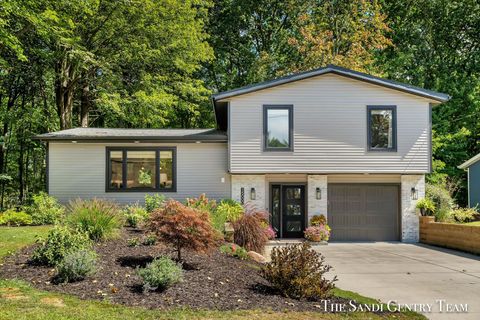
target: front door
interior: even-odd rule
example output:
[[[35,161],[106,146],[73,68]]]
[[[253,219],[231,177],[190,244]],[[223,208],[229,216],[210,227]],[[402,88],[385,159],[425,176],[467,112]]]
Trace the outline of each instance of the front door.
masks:
[[[277,235],[278,237],[287,238],[302,238],[305,227],[305,185],[272,185],[272,221],[271,221],[274,228],[279,231]]]

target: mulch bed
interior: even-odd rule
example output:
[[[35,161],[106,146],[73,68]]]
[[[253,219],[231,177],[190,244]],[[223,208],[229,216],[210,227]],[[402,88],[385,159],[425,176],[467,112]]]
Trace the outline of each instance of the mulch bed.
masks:
[[[208,256],[185,252],[184,257],[189,266],[184,272],[184,281],[161,292],[143,292],[141,278],[136,275],[135,268],[144,266],[154,258],[160,255],[172,255],[167,248],[160,246],[145,246],[129,247],[127,243],[129,238],[141,238],[145,235],[140,231],[132,229],[123,229],[121,237],[98,244],[94,247],[99,256],[98,263],[99,269],[95,276],[79,282],[54,284],[54,269],[32,265],[28,262],[34,247],[29,247],[6,259],[0,270],[0,278],[19,278],[27,281],[39,289],[75,295],[83,299],[106,300],[124,305],[163,309],[179,308],[231,310],[246,309],[269,309],[277,311],[291,310],[300,311],[322,311],[323,303],[290,299],[278,295],[259,274],[260,265],[252,261],[244,261],[215,252]],[[348,301],[334,297],[330,302],[341,303],[348,303]]]

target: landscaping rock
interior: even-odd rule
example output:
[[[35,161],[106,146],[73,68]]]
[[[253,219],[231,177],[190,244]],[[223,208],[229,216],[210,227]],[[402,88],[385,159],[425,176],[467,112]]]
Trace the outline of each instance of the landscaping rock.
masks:
[[[246,254],[248,254],[249,258],[259,263],[266,263],[266,258],[262,255],[254,251],[250,251]]]

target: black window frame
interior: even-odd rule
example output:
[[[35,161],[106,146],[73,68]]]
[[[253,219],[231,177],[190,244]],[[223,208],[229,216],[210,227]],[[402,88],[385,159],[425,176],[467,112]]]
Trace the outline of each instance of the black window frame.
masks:
[[[368,151],[373,152],[397,152],[397,105],[367,105],[367,145]],[[371,144],[372,140],[371,124],[371,110],[388,110],[392,111],[392,147],[388,148],[372,148]]]
[[[105,191],[108,192],[177,192],[177,147],[106,147],[106,161],[105,184]],[[155,188],[127,188],[127,151],[155,151],[155,161],[156,165],[155,176]],[[172,151],[172,188],[160,188],[160,151]],[[110,152],[113,151],[122,151],[122,183],[123,187],[120,189],[112,188],[110,187],[111,175],[111,169]]]
[[[263,151],[269,151],[267,152],[278,151],[290,151],[290,152],[294,150],[294,126],[293,109],[293,105],[287,104],[289,105],[263,105]],[[268,110],[288,110],[289,120],[289,147],[286,148],[282,147],[281,148],[277,147],[268,147]]]

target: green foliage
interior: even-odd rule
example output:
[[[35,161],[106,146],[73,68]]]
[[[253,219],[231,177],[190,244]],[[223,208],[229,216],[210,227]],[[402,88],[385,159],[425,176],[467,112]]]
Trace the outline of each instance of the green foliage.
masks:
[[[144,208],[137,203],[138,204],[130,205],[126,206],[122,211],[122,213],[125,217],[126,225],[132,227],[136,228],[147,220],[149,216],[149,212]]]
[[[435,204],[431,199],[427,198],[424,198],[417,201],[416,208],[420,209],[422,217],[423,216],[430,216],[434,214],[436,210],[435,205]]]
[[[127,246],[132,247],[136,247],[140,245],[140,240],[137,238],[131,238],[127,240]]]
[[[455,208],[451,213],[451,215],[455,221],[461,223],[465,223],[473,221],[475,217],[478,213],[476,209],[472,208]]]
[[[155,235],[151,234],[149,234],[143,239],[142,244],[146,246],[151,246],[156,244],[157,239]]]
[[[211,215],[215,212],[217,205],[216,200],[209,200],[206,196],[205,194],[201,194],[198,198],[187,198],[186,201],[186,205],[189,207],[204,211],[210,214]]]
[[[73,230],[67,227],[61,226],[56,226],[51,230],[50,230],[45,239],[39,239],[39,245],[32,254],[32,261],[41,265],[54,266],[59,264],[68,253],[82,249],[90,248],[92,243],[89,239],[87,234]]]
[[[51,196],[44,192],[41,192],[33,196],[33,204],[26,207],[26,211],[29,213],[32,218],[32,224],[36,225],[53,224],[59,222],[62,218],[65,212],[65,208],[59,204],[56,198]]]
[[[167,257],[162,257],[156,259],[150,263],[143,269],[137,269],[137,273],[143,280],[143,286],[145,291],[154,290],[163,290],[174,284],[183,281],[183,271],[181,265],[176,263]]]
[[[62,260],[57,267],[57,274],[58,280],[65,282],[73,282],[77,281],[82,280],[86,277],[94,274],[96,270],[96,266],[97,254],[93,250],[84,248],[86,249],[81,249],[72,251],[66,254]]]
[[[150,213],[154,211],[154,210],[162,207],[165,201],[165,196],[157,193],[153,195],[146,194],[145,197],[145,208],[148,213]]]
[[[239,219],[244,213],[244,209],[242,205],[232,200],[222,200],[212,213],[211,215],[212,223],[215,229],[220,232],[224,232],[224,226],[226,222],[233,222]]]
[[[327,219],[326,219],[325,215],[321,214],[319,215],[314,215],[310,220],[310,225],[313,226],[325,225],[327,223]]]
[[[249,257],[247,251],[242,247],[235,244],[225,244],[220,247],[220,252],[224,253],[225,254],[242,260],[246,260],[250,258]]]
[[[443,222],[447,222],[451,220],[451,212],[454,206],[454,202],[449,192],[445,187],[441,185],[437,185],[427,184],[426,187],[426,198],[432,201],[435,205],[435,215],[436,221]]]
[[[138,182],[142,185],[147,186],[151,185],[152,179],[152,172],[149,170],[144,170],[146,169],[142,167],[139,172]]]
[[[78,199],[70,202],[68,210],[67,221],[68,225],[87,234],[91,240],[97,241],[105,239],[116,235],[123,224],[123,217],[118,207],[115,203],[106,200],[98,199],[84,200]]]
[[[336,275],[333,280],[327,280],[324,275],[332,268],[324,263],[324,256],[312,249],[308,242],[297,245],[290,245],[283,247],[274,247],[271,254],[271,261],[264,266],[262,270],[262,275],[274,288],[278,290],[286,297],[298,299],[324,299],[331,296],[331,291],[334,287]]]
[[[21,226],[28,225],[32,224],[32,218],[30,215],[23,211],[17,211],[14,209],[10,209],[0,214],[0,225],[15,226]]]

